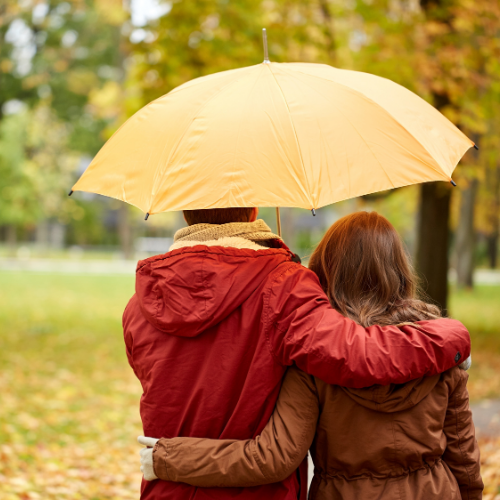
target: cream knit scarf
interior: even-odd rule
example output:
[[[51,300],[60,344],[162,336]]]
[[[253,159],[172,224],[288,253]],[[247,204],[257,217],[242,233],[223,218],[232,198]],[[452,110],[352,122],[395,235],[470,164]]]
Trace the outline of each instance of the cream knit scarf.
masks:
[[[254,222],[240,223],[242,222],[222,224],[221,225],[213,224],[197,224],[178,230],[174,236],[174,243],[169,250],[173,250],[188,246],[194,246],[201,243],[208,246],[220,246],[242,248],[248,248],[256,250],[266,248],[266,244],[268,240],[277,239],[282,240],[279,236],[275,235],[263,220],[259,219]]]

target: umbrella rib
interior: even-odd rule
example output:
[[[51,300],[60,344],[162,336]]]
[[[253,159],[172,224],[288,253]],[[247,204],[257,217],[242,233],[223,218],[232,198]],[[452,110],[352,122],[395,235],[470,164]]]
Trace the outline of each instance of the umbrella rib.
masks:
[[[245,114],[242,112],[240,121],[238,127],[238,132],[237,137],[235,143],[233,158],[231,170],[231,187],[229,192],[232,196],[234,189],[235,191],[238,185],[234,182],[236,157],[241,134],[242,121],[243,121]],[[245,110],[248,106],[248,100],[253,92],[258,81],[262,73],[262,69],[257,75],[253,84],[248,94],[247,100],[244,106]],[[241,199],[241,193],[239,193]]]
[[[95,156],[91,163],[91,166],[97,156],[115,140],[122,128],[127,124],[129,120],[127,120],[121,124],[119,128],[114,132],[108,140],[101,148]],[[150,102],[142,108],[132,115],[131,119],[136,115],[152,105],[164,97],[164,95]],[[73,187],[75,188],[78,183],[85,175],[89,173],[89,169],[87,168],[80,177]],[[120,200],[121,198],[107,194],[105,196]],[[124,195],[124,189],[122,184],[122,198]],[[125,201],[130,204],[137,206],[129,202],[124,199],[121,201]],[[144,210],[138,206],[140,210]],[[96,194],[101,194],[100,192]],[[75,190],[79,190],[78,188]]]
[[[225,85],[221,88],[213,95],[200,106],[193,115],[192,119],[186,127],[184,131],[173,149],[170,153],[166,162],[165,163],[165,168],[161,174],[158,178],[158,184],[154,192],[153,198],[154,198],[159,189],[163,186],[166,178],[165,173],[167,169],[171,159],[175,154],[178,150],[182,142],[188,131],[194,122],[200,111],[212,100],[216,97],[224,90],[228,87],[237,83],[241,81],[241,79],[237,79],[232,81]],[[180,173],[180,169],[173,180],[174,183]],[[153,199],[151,201],[151,206],[153,203]]]
[[[380,161],[374,153],[366,141],[363,136],[349,118],[343,113],[339,111],[346,120],[352,127],[356,132],[365,145],[379,165],[381,169],[384,173],[391,184],[393,188],[395,188],[394,184],[391,178],[385,169]],[[306,73],[300,72],[302,74],[307,75]],[[349,186],[349,195],[350,193],[350,184]],[[324,99],[328,101],[327,97]],[[334,84],[336,82],[330,82]],[[360,95],[364,95],[361,92]],[[339,107],[335,106],[337,109]],[[322,79],[325,80],[327,79]]]
[[[271,68],[272,64],[265,65],[268,67],[273,78],[281,94],[287,109],[290,122],[294,135],[297,147],[299,154],[304,175],[307,187],[307,193],[311,207],[309,208],[316,208],[313,203],[311,199],[311,191],[308,178],[303,159],[302,153],[298,139],[297,133],[292,118],[289,106],[282,89],[278,82],[276,77]]]
[[[308,73],[298,70],[293,69],[290,71],[295,71],[306,76],[323,80],[336,85],[343,87],[363,97],[373,103],[387,114],[411,136],[428,154],[432,158],[435,160],[439,167],[443,168],[428,150],[412,133],[385,108],[383,106],[361,92],[348,86],[330,79]],[[419,160],[426,165],[432,170],[439,174],[443,173],[436,169],[433,165],[426,162],[419,158]],[[415,154],[408,150],[409,153],[416,158]],[[407,89],[409,92],[412,92]]]

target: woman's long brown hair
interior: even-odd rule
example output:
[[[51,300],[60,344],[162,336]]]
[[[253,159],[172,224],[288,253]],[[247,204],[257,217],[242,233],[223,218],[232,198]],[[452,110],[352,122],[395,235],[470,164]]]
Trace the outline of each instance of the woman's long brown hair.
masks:
[[[363,326],[396,324],[440,317],[440,308],[417,299],[417,280],[401,240],[396,230],[387,219],[375,212],[358,212],[342,218],[333,224],[327,232],[310,258],[309,268],[317,274],[321,284],[333,307],[346,316],[351,318]]]

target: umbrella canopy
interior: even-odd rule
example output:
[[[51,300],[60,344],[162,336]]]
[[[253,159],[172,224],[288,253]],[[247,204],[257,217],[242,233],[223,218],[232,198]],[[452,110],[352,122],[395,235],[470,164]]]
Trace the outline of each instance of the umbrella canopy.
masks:
[[[412,184],[439,180],[450,181],[453,170],[465,152],[474,144],[446,118],[420,97],[392,81],[365,73],[338,69],[325,65],[305,63],[264,63],[253,66],[219,73],[189,81],[144,107],[129,119],[108,141],[73,188],[77,191],[88,191],[123,200],[151,214],[172,210],[235,207],[285,206],[312,209],[357,196]]]

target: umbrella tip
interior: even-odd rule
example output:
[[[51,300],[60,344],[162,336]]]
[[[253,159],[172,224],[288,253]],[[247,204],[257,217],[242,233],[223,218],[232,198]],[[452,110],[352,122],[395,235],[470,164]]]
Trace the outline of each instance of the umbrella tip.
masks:
[[[68,193],[68,196],[71,196],[72,195],[74,191],[73,190],[69,190],[71,191]]]
[[[316,212],[314,208],[312,210],[311,208],[312,215],[315,216],[316,216]]]
[[[452,180],[454,179],[450,179],[450,181],[453,187],[455,187],[458,185]]]
[[[474,143],[474,148],[477,150],[479,150],[478,146],[475,144]]]
[[[149,215],[149,211],[148,214],[147,212],[144,220],[146,220],[147,221],[149,217],[150,213]]]
[[[263,63],[268,64],[270,63],[268,52],[267,35],[267,33],[266,28],[263,28],[262,31],[263,42],[264,54],[264,59]]]

